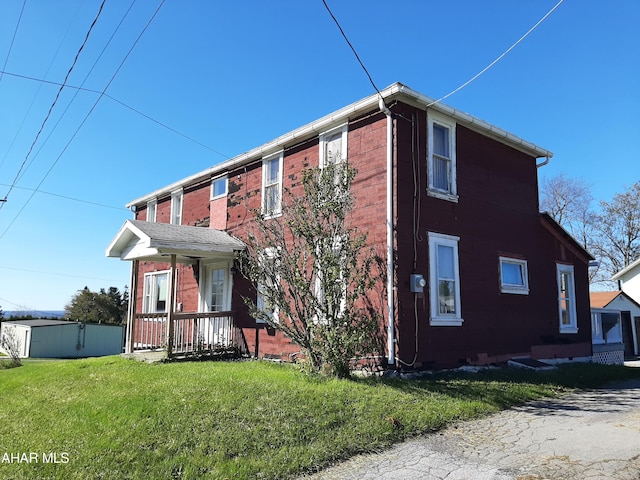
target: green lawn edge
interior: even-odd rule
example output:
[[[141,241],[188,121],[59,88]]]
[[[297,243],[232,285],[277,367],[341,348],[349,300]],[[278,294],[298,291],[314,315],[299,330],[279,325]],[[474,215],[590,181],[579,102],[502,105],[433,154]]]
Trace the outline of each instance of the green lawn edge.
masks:
[[[312,472],[359,453],[379,451],[408,438],[437,430],[457,422],[473,419],[540,398],[556,396],[578,388],[593,388],[611,381],[640,379],[640,369],[592,364],[568,364],[552,371],[536,372],[510,368],[483,371],[475,374],[446,372],[415,379],[369,377],[346,380],[308,376],[292,365],[260,361],[222,362],[189,362],[148,364],[116,357],[62,361],[25,361],[22,367],[0,370],[0,478],[25,479],[288,479]]]

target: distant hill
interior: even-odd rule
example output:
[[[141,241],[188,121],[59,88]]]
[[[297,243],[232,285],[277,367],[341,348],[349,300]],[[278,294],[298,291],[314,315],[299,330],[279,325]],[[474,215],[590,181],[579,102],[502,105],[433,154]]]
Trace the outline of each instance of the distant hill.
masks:
[[[21,317],[30,316],[36,318],[63,318],[65,312],[57,310],[53,311],[39,310],[34,310],[30,311],[26,310],[19,311],[4,311],[4,319],[10,319],[10,317]]]

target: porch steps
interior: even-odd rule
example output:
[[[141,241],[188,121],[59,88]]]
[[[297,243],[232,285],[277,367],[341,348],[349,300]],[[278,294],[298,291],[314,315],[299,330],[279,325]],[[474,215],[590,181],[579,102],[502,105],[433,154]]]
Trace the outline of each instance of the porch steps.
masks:
[[[517,358],[513,358],[507,362],[509,366],[537,370],[551,370],[555,368],[553,365],[537,360],[533,359],[529,357],[519,357]]]
[[[125,353],[121,354],[121,357],[149,363],[155,363],[165,361],[167,358],[167,352],[163,350],[159,350],[155,351],[139,351],[132,353]]]

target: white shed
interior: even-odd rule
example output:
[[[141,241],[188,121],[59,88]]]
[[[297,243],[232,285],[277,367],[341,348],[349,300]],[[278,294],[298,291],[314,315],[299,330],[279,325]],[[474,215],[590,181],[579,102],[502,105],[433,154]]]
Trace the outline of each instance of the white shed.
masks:
[[[5,336],[10,331],[14,331],[19,343],[21,358],[73,358],[107,356],[122,353],[124,342],[124,326],[105,324],[89,324],[71,321],[40,319],[33,319],[29,320],[17,320],[1,322],[0,336]]]

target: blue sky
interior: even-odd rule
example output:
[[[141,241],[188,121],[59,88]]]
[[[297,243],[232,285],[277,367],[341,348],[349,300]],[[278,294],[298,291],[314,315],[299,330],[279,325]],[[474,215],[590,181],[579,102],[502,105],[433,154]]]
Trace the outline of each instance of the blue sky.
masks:
[[[0,211],[0,305],[4,310],[62,309],[78,289],[129,285],[130,263],[104,257],[105,249],[125,220],[133,216],[123,206],[131,200],[243,152],[375,92],[320,0],[294,1],[166,1],[128,56],[128,52],[162,1],[108,0],[66,84],[95,91],[64,88],[30,156],[26,155],[60,87],[15,75],[62,83],[101,4],[101,0],[3,0],[0,7],[0,91],[0,198],[4,197],[23,163],[25,167]],[[640,1],[565,0],[536,30],[491,69],[445,102],[554,152],[554,159],[540,171],[541,179],[563,173],[589,182],[596,199],[607,199],[640,179],[640,34]],[[344,1],[327,0],[380,90],[397,81],[437,99],[466,82],[506,50],[552,8],[559,0]],[[185,135],[180,135],[135,112],[132,108]],[[108,84],[107,94],[90,110]]]

